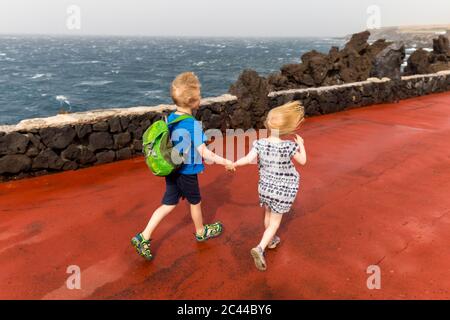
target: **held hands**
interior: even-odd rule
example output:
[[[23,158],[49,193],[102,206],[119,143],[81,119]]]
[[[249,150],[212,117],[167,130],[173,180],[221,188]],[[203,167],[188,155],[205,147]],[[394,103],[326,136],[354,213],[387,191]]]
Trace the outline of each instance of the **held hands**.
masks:
[[[227,160],[225,164],[225,167],[226,171],[233,172],[237,171],[236,170],[236,167],[234,163],[232,161],[228,160]]]

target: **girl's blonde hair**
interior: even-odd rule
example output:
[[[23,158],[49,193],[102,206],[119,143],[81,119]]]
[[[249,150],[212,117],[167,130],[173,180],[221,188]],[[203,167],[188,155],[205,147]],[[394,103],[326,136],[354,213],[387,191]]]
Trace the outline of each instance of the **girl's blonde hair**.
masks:
[[[265,127],[270,130],[277,131],[280,136],[290,134],[296,131],[301,123],[304,121],[305,113],[304,108],[299,101],[294,101],[281,106],[275,108],[269,111],[265,123]]]

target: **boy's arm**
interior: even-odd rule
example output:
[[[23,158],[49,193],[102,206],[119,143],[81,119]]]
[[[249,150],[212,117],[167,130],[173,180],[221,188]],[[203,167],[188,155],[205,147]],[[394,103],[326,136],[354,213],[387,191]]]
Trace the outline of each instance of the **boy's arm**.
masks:
[[[295,161],[302,165],[305,165],[307,161],[306,151],[304,146],[304,142],[302,138],[300,136],[296,135],[296,142],[299,146],[299,150],[293,157]]]
[[[234,165],[235,167],[242,166],[250,164],[256,159],[258,154],[257,153],[255,149],[252,149],[247,155],[234,163]]]
[[[217,155],[213,152],[208,149],[205,143],[207,139],[202,129],[201,123],[195,120],[192,128],[191,135],[194,140],[194,145],[196,149],[202,158],[213,163],[214,163],[226,166],[233,164],[231,163],[233,162]]]
[[[217,164],[226,166],[231,164],[232,166],[233,162],[220,156],[209,150],[204,143],[197,147],[197,150],[203,159],[210,161]]]

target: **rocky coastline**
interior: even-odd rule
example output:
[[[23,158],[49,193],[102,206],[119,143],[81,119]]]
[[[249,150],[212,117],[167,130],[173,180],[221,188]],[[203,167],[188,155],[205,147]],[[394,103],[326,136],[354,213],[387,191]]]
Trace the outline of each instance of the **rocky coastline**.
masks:
[[[282,66],[279,72],[272,73],[265,78],[269,86],[269,91],[275,91],[337,85],[367,80],[370,76],[380,78],[387,77],[393,80],[398,80],[403,75],[428,74],[450,69],[450,51],[449,40],[446,35],[440,35],[433,40],[433,52],[420,48],[411,54],[407,61],[407,66],[404,71],[402,68],[406,55],[404,43],[398,42],[391,42],[384,39],[379,39],[372,43],[368,42],[371,34],[368,30],[353,35],[343,48],[332,47],[327,55],[314,50],[301,56],[299,63],[295,63]]]

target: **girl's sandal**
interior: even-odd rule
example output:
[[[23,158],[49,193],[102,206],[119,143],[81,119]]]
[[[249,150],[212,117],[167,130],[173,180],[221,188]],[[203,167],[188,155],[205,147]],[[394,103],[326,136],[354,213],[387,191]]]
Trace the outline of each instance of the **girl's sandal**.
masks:
[[[214,238],[220,235],[223,231],[223,226],[221,222],[215,222],[217,223],[210,224],[206,224],[204,227],[204,231],[203,235],[195,234],[196,240],[199,242],[203,242],[212,238]]]
[[[253,257],[255,264],[256,268],[261,271],[265,271],[267,269],[266,260],[265,262],[264,252],[261,247],[258,246],[258,247],[252,249],[251,252],[251,256]]]
[[[274,249],[279,245],[281,241],[280,237],[276,236],[274,236],[270,243],[269,242],[268,249]]]
[[[152,260],[153,256],[150,249],[150,241],[152,240],[145,240],[142,235],[143,234],[137,234],[136,236],[131,239],[131,243],[136,250],[137,253],[146,260]]]

